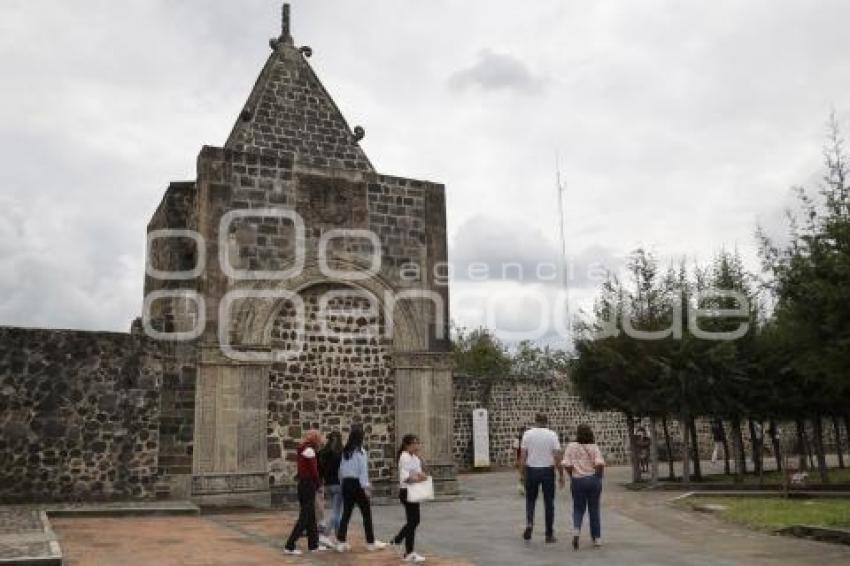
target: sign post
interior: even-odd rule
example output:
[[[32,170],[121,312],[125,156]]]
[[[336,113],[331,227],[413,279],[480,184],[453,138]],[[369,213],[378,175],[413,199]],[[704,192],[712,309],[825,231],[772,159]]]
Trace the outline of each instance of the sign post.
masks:
[[[473,438],[474,460],[473,464],[474,468],[486,468],[490,467],[490,459],[489,450],[490,446],[488,424],[488,413],[486,409],[480,408],[473,411]]]

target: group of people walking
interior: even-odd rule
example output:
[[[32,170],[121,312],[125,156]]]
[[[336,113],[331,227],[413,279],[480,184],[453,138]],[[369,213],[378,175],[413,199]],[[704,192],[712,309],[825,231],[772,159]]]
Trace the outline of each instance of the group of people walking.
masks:
[[[368,551],[384,550],[389,544],[375,538],[371,507],[371,486],[368,469],[368,456],[364,446],[364,431],[361,425],[354,424],[344,445],[339,431],[330,432],[326,442],[319,430],[309,430],[296,448],[297,476],[297,490],[299,506],[299,516],[284,547],[284,553],[292,555],[303,554],[296,547],[297,540],[306,534],[310,553],[331,549],[342,553],[352,549],[347,541],[348,527],[355,505],[361,513]],[[419,439],[414,435],[405,435],[398,452],[399,497],[405,509],[406,522],[391,542],[396,547],[403,545],[403,557],[405,562],[420,563],[426,560],[414,551],[415,532],[420,520],[419,503],[408,502],[408,485],[427,480],[419,454]],[[325,521],[325,497],[330,499],[330,513]]]
[[[344,445],[339,431],[330,432],[326,442],[319,430],[309,430],[296,448],[297,480],[299,515],[284,548],[287,555],[303,554],[295,547],[299,538],[306,534],[310,553],[332,549],[342,553],[352,549],[347,540],[349,523],[355,506],[361,513],[368,551],[385,549],[389,544],[375,538],[371,508],[371,487],[362,426],[353,425]],[[519,443],[517,463],[520,468],[526,500],[526,526],[522,538],[528,542],[533,535],[536,504],[539,492],[543,492],[545,523],[545,542],[557,543],[554,530],[556,482],[563,488],[569,475],[573,506],[573,548],[578,551],[580,534],[585,513],[589,516],[590,535],[594,546],[601,546],[600,502],[605,461],[589,426],[583,424],[578,426],[575,440],[562,449],[558,435],[547,427],[548,420],[545,414],[537,414],[534,426],[525,431]],[[420,443],[416,435],[404,435],[397,454],[399,489],[399,498],[405,510],[405,523],[389,543],[400,549],[406,562],[419,563],[426,559],[414,551],[416,531],[420,521],[420,503],[408,501],[408,489],[411,485],[428,479],[419,455]],[[331,511],[325,516],[325,498],[329,499]]]
[[[537,414],[534,426],[525,431],[521,438],[517,464],[520,469],[526,500],[526,527],[521,537],[528,542],[533,535],[536,502],[540,491],[544,494],[545,543],[557,543],[554,531],[556,475],[561,489],[566,486],[566,476],[570,477],[570,487],[573,503],[573,532],[572,545],[574,550],[578,550],[581,529],[585,512],[589,517],[591,539],[594,547],[601,546],[601,526],[600,503],[605,462],[590,427],[585,424],[578,425],[575,441],[567,443],[566,448],[562,449],[557,433],[547,428],[548,420],[545,414]]]

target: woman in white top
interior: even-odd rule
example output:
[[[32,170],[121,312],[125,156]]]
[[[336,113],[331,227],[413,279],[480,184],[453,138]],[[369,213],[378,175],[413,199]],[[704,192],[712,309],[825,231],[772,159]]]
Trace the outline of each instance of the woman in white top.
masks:
[[[573,500],[573,519],[574,527],[573,548],[578,551],[579,546],[579,537],[584,514],[586,509],[589,517],[591,535],[594,546],[600,546],[601,531],[600,510],[600,501],[602,489],[602,479],[605,463],[599,447],[595,444],[593,432],[587,424],[580,424],[577,429],[576,442],[569,443],[566,448],[563,460],[563,465],[571,478],[571,492]]]
[[[428,476],[423,473],[421,460],[418,456],[420,445],[419,439],[415,435],[409,434],[404,436],[398,454],[398,460],[400,488],[399,497],[405,509],[406,523],[395,538],[391,539],[394,545],[400,545],[403,541],[405,545],[404,560],[408,562],[419,563],[426,559],[414,551],[415,532],[420,520],[420,504],[407,502],[407,485],[426,480]]]

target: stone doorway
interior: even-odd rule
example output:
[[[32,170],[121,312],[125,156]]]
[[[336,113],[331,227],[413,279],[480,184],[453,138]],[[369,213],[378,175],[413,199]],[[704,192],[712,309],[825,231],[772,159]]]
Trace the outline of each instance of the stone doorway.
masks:
[[[200,367],[197,387],[196,426],[193,463],[192,494],[197,501],[214,504],[249,503],[260,505],[269,505],[266,447],[266,432],[268,385],[268,367],[259,365],[237,365],[205,364]]]

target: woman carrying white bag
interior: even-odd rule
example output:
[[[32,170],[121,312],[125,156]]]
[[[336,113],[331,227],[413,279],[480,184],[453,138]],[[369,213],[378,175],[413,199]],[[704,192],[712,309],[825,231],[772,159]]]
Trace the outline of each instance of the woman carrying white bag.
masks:
[[[420,501],[433,499],[433,486],[431,478],[423,473],[421,460],[418,456],[420,445],[419,439],[415,435],[409,434],[404,436],[399,452],[398,458],[400,487],[399,497],[405,509],[406,523],[396,537],[392,538],[392,544],[400,545],[403,541],[405,545],[404,562],[419,563],[424,562],[425,558],[414,552],[415,532],[420,520]]]

